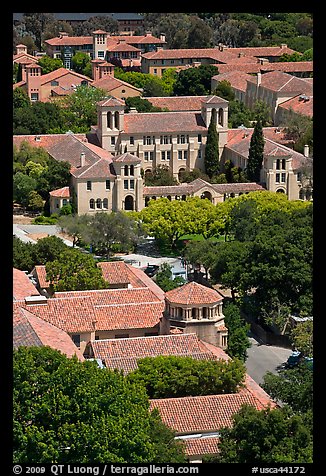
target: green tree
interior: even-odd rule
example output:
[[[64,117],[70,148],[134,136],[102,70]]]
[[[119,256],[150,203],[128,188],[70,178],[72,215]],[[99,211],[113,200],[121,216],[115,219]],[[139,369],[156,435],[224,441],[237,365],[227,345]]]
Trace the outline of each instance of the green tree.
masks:
[[[262,385],[264,389],[274,400],[284,404],[288,404],[294,412],[305,413],[310,410],[313,411],[313,372],[303,364],[300,364],[296,367],[291,369],[281,370],[276,375],[271,372],[267,372],[264,377],[264,381]]]
[[[262,127],[262,123],[260,119],[258,119],[254,127],[254,130],[250,142],[248,159],[247,163],[246,174],[249,181],[254,182],[260,182],[260,173],[262,166],[263,161],[264,143],[265,143],[263,133]]]
[[[200,265],[204,267],[206,276],[206,279],[208,279],[208,274],[210,270],[215,261],[216,253],[217,251],[216,242],[210,240],[196,241],[192,240],[188,242],[184,251],[184,256],[188,263],[190,262],[193,266]]]
[[[271,109],[265,101],[259,100],[257,101],[256,101],[252,110],[251,113],[252,120],[256,121],[259,119],[261,122],[262,127],[264,127],[272,125]]]
[[[48,262],[51,262],[59,258],[61,254],[70,249],[63,241],[60,237],[53,235],[38,240],[34,247],[33,251],[34,257],[34,265],[44,265]]]
[[[13,395],[13,462],[22,464],[65,463],[113,462],[124,463],[158,463],[185,462],[183,444],[174,440],[174,432],[164,426],[157,412],[150,413],[148,398],[143,387],[135,383],[131,383],[120,373],[98,368],[97,364],[89,361],[79,362],[76,357],[70,359],[56,350],[46,347],[22,347],[14,351],[13,366],[14,370]]]
[[[224,306],[223,312],[225,317],[225,324],[228,329],[228,341],[227,352],[232,358],[236,357],[242,361],[245,362],[248,356],[247,353],[247,349],[250,348],[251,344],[248,337],[248,333],[250,329],[250,324],[245,322],[240,313],[239,307],[235,303],[230,303]]]
[[[90,63],[91,59],[89,55],[80,51],[78,51],[71,57],[72,66],[74,70],[75,71],[80,74],[84,74],[83,72],[86,66]]]
[[[196,360],[191,357],[171,356],[159,356],[157,357],[146,357],[137,361],[138,369],[127,375],[130,382],[140,383],[144,386],[150,398],[170,398],[201,395],[209,395],[235,393],[242,387],[245,375],[245,366],[237,359],[228,361],[220,360]]]
[[[216,127],[216,120],[212,114],[208,130],[204,161],[205,165],[205,170],[207,174],[210,178],[218,174],[220,168],[219,159],[219,138],[218,133]]]
[[[244,103],[237,100],[233,100],[229,102],[228,111],[228,124],[230,128],[238,128],[239,126],[243,126],[246,128],[251,128],[251,122],[252,112]]]
[[[31,34],[35,38],[35,42],[38,49],[40,52],[42,49],[43,33],[49,25],[54,22],[54,13],[24,13],[23,17],[25,26],[27,33]]]
[[[192,95],[206,95],[210,94],[211,88],[211,77],[218,74],[218,67],[211,65],[200,65],[200,66],[192,68],[185,69],[180,71],[174,86],[174,90],[173,95],[181,96]]]
[[[159,269],[159,270],[155,276],[155,281],[158,286],[165,292],[176,288],[186,283],[186,282],[182,277],[178,276],[173,279],[172,276],[172,266],[167,263],[162,263],[162,264]]]
[[[204,180],[208,182],[210,182],[208,175],[207,175],[199,169],[197,168],[192,169],[194,170],[189,171],[185,171],[180,174],[180,182],[182,183],[187,182],[185,183],[189,183],[193,181],[198,178],[202,178]]]
[[[81,241],[81,237],[85,234],[85,229],[89,223],[89,219],[88,215],[84,214],[85,215],[68,214],[70,215],[64,215],[60,216],[58,221],[58,225],[61,229],[63,231],[70,235],[73,239],[73,248]]]
[[[26,175],[21,172],[17,172],[14,176],[13,181],[13,197],[15,201],[19,203],[25,207],[29,205],[29,195],[36,187],[36,180],[33,178]]]
[[[213,93],[213,94],[222,98],[228,101],[233,101],[235,98],[235,94],[231,86],[230,82],[226,80],[221,80],[223,81],[219,81],[219,82]]]
[[[308,357],[313,357],[313,320],[308,320],[304,322],[299,322],[293,329],[290,334],[294,347]]]
[[[15,109],[27,107],[31,105],[31,103],[29,98],[26,92],[22,89],[18,87],[17,88],[13,90],[13,108]]]
[[[13,267],[20,270],[25,271],[25,270],[29,272],[33,269],[35,260],[34,261],[34,256],[33,249],[34,245],[31,243],[26,243],[24,242],[14,235],[13,238]]]
[[[28,201],[27,208],[33,211],[42,211],[44,204],[44,202],[41,196],[34,190],[32,190],[28,195]]]
[[[260,464],[283,463],[312,463],[313,459],[312,446],[312,419],[311,414],[302,415],[293,413],[288,407],[262,410],[257,410],[251,406],[245,405],[233,418],[234,423],[232,428],[226,428],[221,430],[218,456],[215,462],[226,463],[241,463]]]
[[[60,254],[58,258],[50,262],[46,262],[46,279],[51,282],[51,289],[54,291],[68,291],[94,289],[103,289],[108,287],[108,283],[103,279],[101,270],[96,265],[96,263],[92,255],[86,255],[78,250],[74,249],[68,249]]]
[[[89,130],[91,126],[97,122],[96,104],[107,96],[107,91],[97,88],[86,86],[77,86],[76,92],[66,97],[63,101],[63,106],[66,108],[68,125],[77,125],[85,128],[85,132]]]
[[[162,109],[158,107],[154,107],[149,100],[146,99],[141,97],[136,96],[134,97],[127,97],[125,101],[126,105],[125,112],[129,112],[131,108],[136,108],[137,112],[158,112],[162,110]]]
[[[195,16],[191,16],[190,19],[191,23],[188,34],[188,38],[187,42],[188,44],[188,48],[208,48],[212,46],[212,36],[213,32],[210,26],[203,20]]]
[[[42,75],[47,74],[53,71],[63,67],[63,63],[61,59],[59,58],[53,58],[46,55],[44,55],[38,60],[38,64],[42,67]]]
[[[170,170],[169,166],[159,164],[159,165],[153,168],[150,174],[146,174],[145,179],[145,186],[166,186],[175,185],[178,183],[176,179]]]

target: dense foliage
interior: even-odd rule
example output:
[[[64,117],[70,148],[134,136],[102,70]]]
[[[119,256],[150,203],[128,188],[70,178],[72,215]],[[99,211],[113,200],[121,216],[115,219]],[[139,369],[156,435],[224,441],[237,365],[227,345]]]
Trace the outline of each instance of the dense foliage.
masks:
[[[312,412],[304,414],[294,413],[289,407],[261,410],[257,410],[253,407],[246,405],[233,417],[234,423],[232,428],[221,429],[219,448],[219,455],[215,458],[215,462],[224,463],[245,463],[256,464],[285,463],[312,463],[313,457]]]
[[[227,353],[233,358],[237,358],[244,362],[247,358],[247,350],[251,345],[248,337],[248,333],[250,329],[250,324],[245,322],[241,315],[239,307],[236,304],[230,303],[224,306],[223,311],[225,318],[225,324],[228,329],[228,340]]]
[[[49,236],[38,240],[35,244],[31,243],[26,243],[20,240],[17,236],[13,236],[13,267],[22,270],[31,271],[35,265],[43,265],[58,258],[62,253],[70,249],[62,240],[62,239],[56,236]]]
[[[264,143],[265,143],[262,127],[262,123],[259,118],[254,127],[254,130],[250,142],[248,159],[247,163],[246,172],[247,179],[251,182],[260,182],[260,174],[263,162]]]
[[[174,433],[164,425],[156,412],[150,413],[148,398],[142,385],[130,381],[117,372],[98,368],[95,362],[79,362],[75,357],[69,359],[58,351],[45,347],[21,347],[14,352],[13,367],[13,462],[18,463],[97,463],[118,462],[123,463],[184,462],[183,446],[173,439]]]
[[[158,286],[165,292],[169,291],[178,287],[186,283],[186,281],[180,276],[176,276],[173,280],[172,273],[172,266],[167,263],[163,263],[160,267],[156,275],[155,276],[155,281]]]
[[[219,158],[219,136],[216,127],[216,120],[212,114],[208,129],[207,136],[207,140],[205,150],[205,155],[204,160],[205,166],[205,170],[207,174],[210,178],[217,175],[220,169]]]
[[[171,356],[160,356],[156,357],[148,357],[137,360],[138,369],[128,374],[127,380],[144,385],[150,398],[168,398],[203,395],[225,394],[237,392],[242,386],[245,375],[245,368],[241,361],[234,359],[229,361],[219,360],[196,360],[191,357]]]

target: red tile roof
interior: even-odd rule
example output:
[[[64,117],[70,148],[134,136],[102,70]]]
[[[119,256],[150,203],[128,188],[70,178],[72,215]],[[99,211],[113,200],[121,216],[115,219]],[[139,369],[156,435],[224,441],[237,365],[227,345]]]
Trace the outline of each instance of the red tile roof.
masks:
[[[190,438],[182,439],[185,445],[185,453],[189,456],[196,456],[217,454],[219,451],[218,446],[220,438],[216,436],[207,436],[203,435],[200,437],[194,437]]]
[[[311,119],[313,116],[313,96],[305,96],[309,99],[305,100],[301,99],[301,95],[292,98],[280,104],[279,104],[278,108],[282,110],[290,111],[291,110],[296,113],[299,114],[310,117]]]
[[[112,97],[106,98],[98,102],[97,104],[101,106],[121,106],[121,105],[125,106],[125,101],[121,99],[117,98],[115,98],[111,96]]]
[[[63,198],[70,198],[70,193],[69,186],[65,186],[67,187],[62,187],[62,188],[51,191],[50,194],[51,196]]]
[[[281,71],[273,71],[262,74],[261,79],[261,87],[274,91],[278,92],[294,94],[312,94],[312,85],[308,82],[301,78],[285,73]]]
[[[130,51],[134,52],[135,51],[140,51],[139,49],[135,47],[124,41],[121,41],[113,45],[108,45],[107,47],[108,53],[113,52],[122,51],[120,52]]]
[[[24,299],[25,297],[35,295],[39,295],[39,292],[25,273],[26,272],[13,268],[13,299],[16,300]]]
[[[159,399],[154,399],[150,400],[150,410],[157,408],[164,423],[179,434],[192,434],[210,432],[215,432],[224,427],[231,427],[233,423],[232,416],[239,411],[242,405],[245,404],[252,406],[260,411],[263,407],[259,401],[249,393],[244,394],[238,393],[226,394],[190,397]]]
[[[141,163],[141,160],[136,156],[130,153],[126,152],[118,156],[114,156],[112,160],[114,162],[130,164],[129,163],[133,164],[136,163]]]
[[[91,36],[65,36],[61,37],[57,37],[45,40],[45,44],[47,44],[51,46],[68,46],[81,45],[88,44],[93,46],[93,37]]]
[[[162,108],[166,108],[170,111],[200,111],[202,106],[202,100],[207,98],[208,96],[171,96],[167,97],[145,97],[153,106]]]
[[[50,282],[46,280],[46,269],[45,265],[36,265],[33,270],[33,274],[34,274],[38,282],[39,287],[42,289],[46,289],[50,286]]]
[[[282,47],[283,46],[276,46],[268,47],[264,46],[260,47],[238,47],[227,49],[235,53],[244,53],[245,55],[259,57],[266,57],[270,56],[274,57],[281,56],[285,53],[288,54],[292,54],[296,52],[296,51],[290,48],[286,45]]]
[[[188,132],[198,132],[198,133],[207,131],[207,129],[200,113],[186,112],[158,112],[155,113],[126,114],[124,118],[124,131],[126,134],[141,133],[146,134],[159,133]]]
[[[179,287],[165,293],[166,299],[171,302],[176,303],[189,305],[187,304],[209,304],[219,302],[223,300],[223,297],[215,290],[202,285],[193,281],[194,282],[187,283]]]
[[[137,360],[146,357],[155,357],[161,355],[187,356],[196,359],[218,359],[210,352],[201,348],[199,339],[196,334],[188,334],[183,334],[165,335],[131,338],[101,340],[91,341],[91,346],[95,357],[105,361],[106,366],[109,368],[122,370],[126,373],[137,368]]]
[[[29,310],[16,306],[13,311],[13,346],[15,349],[21,346],[49,346],[60,351],[70,357],[76,355],[81,362],[85,359],[80,351],[75,345],[67,333],[33,314]]]
[[[219,82],[225,80],[229,82],[233,88],[237,89],[241,91],[245,92],[247,87],[247,80],[252,78],[249,74],[238,71],[233,71],[225,73],[216,75],[211,78]]]
[[[110,284],[125,284],[130,282],[127,266],[123,261],[119,261],[115,262],[98,262],[97,265],[102,271],[103,278]]]
[[[114,90],[119,87],[123,87],[124,86],[133,90],[139,91],[141,94],[142,90],[138,88],[137,88],[129,83],[125,82],[110,75],[106,75],[100,79],[97,80],[92,82],[92,86],[98,88],[104,89],[109,92],[113,91]]]

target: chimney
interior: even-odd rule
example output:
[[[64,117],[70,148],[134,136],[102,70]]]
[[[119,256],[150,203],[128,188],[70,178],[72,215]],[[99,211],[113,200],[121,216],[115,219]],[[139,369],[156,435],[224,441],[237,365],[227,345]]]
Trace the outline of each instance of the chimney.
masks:
[[[160,40],[165,42],[166,40],[166,35],[163,33],[161,33],[160,36]]]
[[[59,33],[59,38],[68,37],[69,35],[67,32],[61,31]]]
[[[287,48],[287,44],[283,43],[281,43],[280,47],[281,45],[281,49],[286,49]]]
[[[152,32],[151,31],[147,31],[145,36],[147,37],[152,35]]]
[[[85,157],[85,153],[83,152],[81,152],[80,157],[80,167],[84,167],[86,164]]]
[[[258,88],[261,83],[261,76],[262,76],[261,72],[257,72],[257,86]]]
[[[240,58],[245,56],[243,52],[239,52],[238,55],[239,59]]]
[[[310,145],[306,144],[304,146],[304,151],[303,155],[308,158],[309,156],[309,146]]]

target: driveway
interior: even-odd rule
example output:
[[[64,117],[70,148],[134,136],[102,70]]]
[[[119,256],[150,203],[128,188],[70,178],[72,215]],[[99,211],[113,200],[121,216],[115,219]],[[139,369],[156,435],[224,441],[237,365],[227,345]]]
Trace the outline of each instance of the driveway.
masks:
[[[286,361],[292,352],[292,350],[286,348],[263,344],[260,339],[252,334],[251,333],[249,339],[252,345],[247,351],[248,355],[246,362],[247,373],[259,384],[263,384],[263,377],[267,371],[277,374],[277,368]]]

